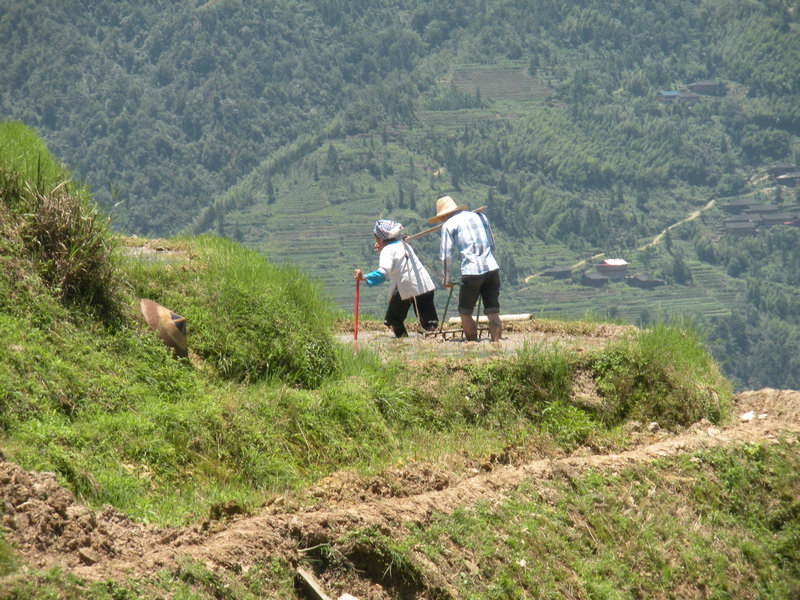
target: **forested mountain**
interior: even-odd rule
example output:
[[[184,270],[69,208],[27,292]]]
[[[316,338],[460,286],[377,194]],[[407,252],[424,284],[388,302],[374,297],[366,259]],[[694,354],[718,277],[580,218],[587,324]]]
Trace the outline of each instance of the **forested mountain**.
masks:
[[[717,357],[737,386],[800,387],[800,227],[759,225],[756,235],[741,237],[726,232],[722,206],[738,198],[776,206],[789,223],[798,211],[797,189],[769,174],[772,164],[800,162],[800,38],[798,4],[787,0],[601,0],[295,1],[132,2],[43,0],[36,3],[0,0],[0,118],[21,120],[44,136],[52,150],[94,189],[95,198],[111,210],[120,231],[156,236],[209,230],[236,238],[277,258],[296,261],[323,280],[339,305],[352,309],[352,267],[371,267],[371,223],[380,216],[399,218],[411,232],[424,227],[437,196],[447,192],[472,206],[486,204],[500,244],[504,309],[576,317],[589,313],[638,323],[687,315],[706,333]],[[601,256],[627,259],[630,273],[644,273],[667,283],[649,291],[613,282],[598,290],[581,284],[581,277]],[[539,276],[548,266],[580,264],[566,281]],[[437,242],[431,235],[417,244],[430,266],[436,262]],[[382,294],[374,294],[367,310],[382,312]]]

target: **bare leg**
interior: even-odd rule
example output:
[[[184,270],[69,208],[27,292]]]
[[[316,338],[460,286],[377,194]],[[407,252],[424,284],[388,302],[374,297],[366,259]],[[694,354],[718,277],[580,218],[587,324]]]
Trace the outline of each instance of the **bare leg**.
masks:
[[[492,313],[487,315],[489,323],[489,330],[492,341],[495,342],[500,340],[502,335],[502,323],[499,316],[499,313]]]
[[[465,336],[468,341],[473,341],[477,340],[477,325],[471,314],[461,314],[460,316],[463,330]]]

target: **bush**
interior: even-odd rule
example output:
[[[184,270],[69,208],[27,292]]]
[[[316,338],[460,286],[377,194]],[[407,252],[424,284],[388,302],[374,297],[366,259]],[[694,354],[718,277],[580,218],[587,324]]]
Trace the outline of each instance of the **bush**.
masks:
[[[0,237],[4,246],[23,261],[16,266],[23,269],[27,261],[62,302],[83,304],[93,307],[102,315],[116,312],[117,300],[115,270],[112,258],[114,243],[109,228],[109,222],[90,201],[87,193],[70,182],[66,171],[60,168],[34,133],[15,124],[1,124],[0,129],[0,144],[5,150],[0,156]],[[8,148],[16,149],[16,154],[8,154]]]
[[[696,331],[687,323],[675,324],[656,323],[637,336],[624,339],[604,350],[592,360],[592,367],[598,390],[609,403],[605,418],[615,424],[626,419],[657,420],[664,426],[685,426],[704,418],[720,423],[730,409],[730,385],[723,377]]]

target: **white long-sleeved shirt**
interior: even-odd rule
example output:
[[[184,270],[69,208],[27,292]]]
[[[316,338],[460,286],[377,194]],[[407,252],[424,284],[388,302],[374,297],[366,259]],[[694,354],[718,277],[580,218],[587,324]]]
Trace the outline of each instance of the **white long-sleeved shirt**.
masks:
[[[380,251],[379,264],[377,269],[365,275],[366,283],[371,286],[377,285],[387,280],[396,285],[400,296],[404,300],[434,290],[435,286],[431,278],[414,251],[410,244],[398,240],[387,245]]]
[[[486,217],[482,214],[469,211],[461,211],[449,218],[443,225],[441,231],[441,239],[440,254],[445,282],[451,281],[449,276],[454,248],[458,248],[462,258],[461,267],[461,275],[478,275],[499,269],[499,266],[494,256],[495,245],[493,236]]]

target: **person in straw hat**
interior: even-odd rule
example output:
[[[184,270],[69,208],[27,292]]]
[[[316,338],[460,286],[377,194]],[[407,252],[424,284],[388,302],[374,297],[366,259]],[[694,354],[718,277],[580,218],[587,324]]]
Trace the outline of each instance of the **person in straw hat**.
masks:
[[[438,316],[434,303],[434,283],[411,246],[402,239],[404,229],[401,223],[393,220],[383,219],[377,221],[373,231],[375,238],[374,251],[380,252],[378,269],[365,274],[359,269],[355,269],[354,278],[364,281],[371,287],[390,280],[393,285],[384,323],[393,330],[396,337],[403,337],[408,334],[404,324],[409,309],[412,305],[423,328],[427,331],[435,331],[438,325]]]
[[[456,247],[461,255],[461,283],[459,293],[458,310],[466,339],[472,341],[477,340],[477,325],[472,315],[478,296],[482,299],[484,311],[489,321],[489,330],[492,341],[500,340],[502,333],[502,325],[499,315],[499,294],[500,286],[499,265],[494,255],[495,243],[486,215],[467,210],[467,204],[458,205],[449,195],[438,199],[436,203],[436,215],[427,221],[431,224],[443,222],[441,230],[440,258],[442,262],[444,287],[451,288],[450,275],[453,252]]]

